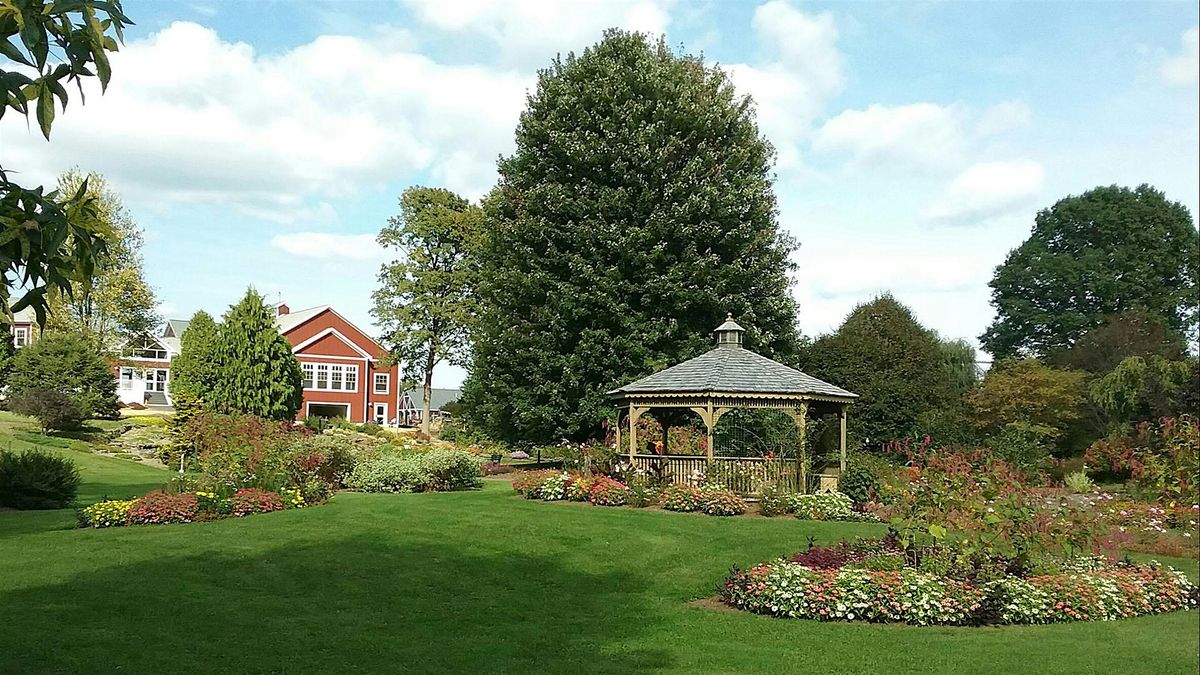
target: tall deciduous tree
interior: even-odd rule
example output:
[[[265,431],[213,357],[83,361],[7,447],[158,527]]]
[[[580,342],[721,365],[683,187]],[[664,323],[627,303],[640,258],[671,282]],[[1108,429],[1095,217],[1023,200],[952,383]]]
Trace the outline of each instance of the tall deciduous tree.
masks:
[[[269,419],[284,420],[294,418],[302,402],[302,371],[289,343],[280,333],[275,321],[275,313],[265,303],[263,297],[249,288],[243,299],[226,313],[219,330],[219,337],[215,350],[216,382],[212,392],[211,406],[218,411],[250,414]]]
[[[43,135],[48,141],[58,105],[65,109],[69,97],[66,85],[79,84],[81,102],[83,81],[95,75],[104,89],[112,76],[107,53],[117,50],[124,26],[132,23],[122,12],[119,0],[56,2],[45,0],[25,0],[0,3],[0,112],[0,118],[9,110],[27,116],[33,111]],[[95,207],[85,188],[69,194],[22,186],[9,178],[8,170],[0,165],[0,323],[10,324],[12,312],[31,306],[40,324],[44,324],[50,296],[60,292],[70,293],[91,278],[98,258],[103,254],[106,242],[91,212]],[[13,301],[12,289],[24,288],[23,296]]]
[[[1147,358],[1158,357],[1169,360],[1182,360],[1188,347],[1182,334],[1169,328],[1163,319],[1143,310],[1131,310],[1107,317],[1100,325],[1084,333],[1069,349],[1052,354],[1047,360],[1051,364],[1086,371],[1094,375],[1105,375],[1128,357],[1138,357]]]
[[[383,342],[403,365],[405,377],[423,385],[422,431],[429,433],[432,380],[435,367],[444,360],[460,364],[466,355],[470,330],[475,314],[476,265],[471,252],[478,247],[483,211],[451,191],[437,188],[414,187],[405,190],[400,199],[400,215],[391,218],[377,238],[380,244],[399,253],[400,259],[383,266],[379,276],[380,288],[374,292],[372,313],[384,330]]]
[[[1081,195],[1068,197],[1038,213],[1032,235],[997,268],[990,287],[997,317],[982,337],[984,348],[998,358],[1033,355],[1042,356],[1070,347],[1081,335],[1101,324],[1108,315],[1139,308],[1162,319],[1172,330],[1183,332],[1196,325],[1200,267],[1200,246],[1196,227],[1186,206],[1167,200],[1163,193],[1145,184],[1135,189],[1113,186],[1096,188]]]
[[[58,194],[73,194],[83,188],[94,208],[85,215],[77,204],[65,203],[64,207],[72,221],[79,221],[91,214],[96,220],[96,228],[109,243],[106,250],[98,259],[94,276],[71,293],[59,292],[51,295],[47,327],[52,330],[77,332],[91,338],[103,349],[115,349],[120,339],[131,339],[152,332],[162,320],[157,313],[155,293],[144,278],[142,253],[143,233],[119,197],[100,174],[90,173],[85,176],[77,170],[70,170],[59,176]]]
[[[886,294],[857,306],[834,333],[820,337],[811,348],[805,371],[861,395],[849,417],[849,429],[859,442],[874,444],[925,432],[919,421],[923,416],[951,405],[958,400],[957,384],[951,377],[950,360],[937,336],[919,323],[909,308]]]
[[[711,331],[730,311],[747,330],[747,346],[774,357],[792,361],[797,350],[796,305],[789,291],[789,256],[796,243],[779,230],[772,184],[773,149],[759,133],[751,100],[737,94],[725,72],[639,35],[614,30],[581,54],[556,60],[542,73],[516,130],[516,152],[499,162],[499,184],[484,205],[489,218],[489,237],[481,252],[480,314],[464,401],[471,420],[485,432],[503,440],[538,442],[595,435],[610,410],[605,390],[711,348]]]

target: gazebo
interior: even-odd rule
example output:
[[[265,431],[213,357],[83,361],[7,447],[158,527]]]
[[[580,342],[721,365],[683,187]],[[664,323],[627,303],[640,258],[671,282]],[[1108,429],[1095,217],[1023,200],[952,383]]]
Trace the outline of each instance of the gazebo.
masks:
[[[686,482],[715,466],[734,464],[738,470],[727,474],[740,476],[728,486],[743,493],[756,492],[756,486],[773,483],[799,491],[807,491],[808,484],[805,430],[810,415],[836,414],[839,422],[839,468],[844,473],[846,466],[846,431],[847,409],[858,395],[743,348],[744,329],[729,315],[724,323],[715,329],[716,346],[708,352],[608,392],[618,407],[616,434],[617,448],[624,448],[622,436],[627,436],[627,461],[636,469],[661,471],[674,482]],[[794,465],[781,457],[726,457],[716,452],[713,433],[722,415],[738,409],[773,409],[785,413],[794,421],[798,434]],[[637,421],[644,413],[664,410],[677,412],[684,410],[696,413],[707,430],[706,455],[669,455],[667,446],[668,425],[663,423],[662,454],[638,454]]]

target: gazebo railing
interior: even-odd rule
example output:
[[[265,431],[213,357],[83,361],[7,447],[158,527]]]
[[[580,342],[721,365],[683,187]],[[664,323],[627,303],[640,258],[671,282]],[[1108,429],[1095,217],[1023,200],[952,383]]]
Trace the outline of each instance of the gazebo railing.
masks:
[[[713,457],[711,461],[706,456],[638,454],[631,457],[626,455],[625,460],[631,460],[634,469],[661,476],[674,483],[696,484],[707,478],[709,482],[718,482],[741,494],[758,494],[764,486],[774,485],[790,491],[801,491],[800,482],[795,459],[752,457]]]

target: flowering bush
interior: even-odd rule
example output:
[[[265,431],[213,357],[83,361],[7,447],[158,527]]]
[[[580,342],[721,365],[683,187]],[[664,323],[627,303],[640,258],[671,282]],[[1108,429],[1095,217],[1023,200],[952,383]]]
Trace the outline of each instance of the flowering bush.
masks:
[[[1014,624],[1045,623],[1085,620],[1111,620],[1197,607],[1197,590],[1183,573],[1153,563],[1143,566],[1122,566],[1085,573],[1041,576],[1024,579],[1009,576],[987,585],[987,592],[999,609],[998,623]]]
[[[395,493],[414,492],[424,490],[430,481],[430,476],[425,472],[416,455],[384,454],[377,457],[358,462],[345,482],[348,487],[365,492],[388,492]]]
[[[744,572],[735,569],[726,581],[723,596],[725,602],[735,607],[762,614],[827,621],[849,620],[903,622],[920,625],[939,624],[969,624],[984,600],[984,593],[973,585],[937,577],[911,569],[896,571],[875,571],[852,568],[834,569],[815,569],[783,560],[776,560],[756,566]]]
[[[1095,559],[1088,559],[1088,564],[1062,573],[1026,578],[1008,575],[982,583],[951,578],[908,567],[887,570],[865,569],[889,557],[876,555],[863,560],[860,567],[842,562],[821,567],[782,559],[763,563],[743,572],[735,567],[726,580],[722,597],[731,606],[763,614],[821,620],[851,620],[957,625],[1046,623],[1079,620],[1108,620],[1196,607],[1200,592],[1182,573],[1153,564],[1142,566],[1124,565],[1095,568]]]
[[[831,521],[856,521],[869,522],[878,521],[876,517],[866,512],[853,510],[853,502],[849,496],[839,492],[826,492],[814,494],[792,494],[789,499],[789,512],[794,513],[797,518],[808,520]]]
[[[589,494],[589,501],[595,505],[604,506],[617,506],[624,505],[628,498],[628,489],[623,483],[604,476],[595,478],[591,483]]]
[[[582,502],[589,501],[591,496],[591,489],[596,480],[592,477],[584,474],[572,474],[566,486],[566,498],[571,501]]]
[[[561,473],[553,470],[537,470],[535,471],[520,471],[516,473],[512,481],[513,488],[515,492],[528,499],[535,499],[539,498],[539,491],[542,484],[545,480],[551,476]]]
[[[1140,491],[1154,495],[1159,501],[1192,504],[1200,503],[1200,483],[1196,480],[1200,471],[1200,423],[1191,415],[1182,415],[1176,418],[1163,418],[1156,424],[1145,422],[1139,424],[1132,435],[1119,438],[1096,441],[1085,453],[1086,465],[1130,476]]]
[[[161,490],[156,490],[136,500],[129,510],[128,521],[132,524],[152,524],[187,523],[195,520],[199,511],[197,496],[189,493],[171,494]]]
[[[257,488],[244,488],[236,491],[230,499],[231,511],[234,516],[242,517],[254,513],[263,513],[284,510],[284,503],[282,497],[277,493]]]
[[[90,505],[82,509],[79,514],[80,526],[98,528],[128,525],[129,512],[136,500],[109,500]]]
[[[284,501],[286,508],[303,508],[308,505],[301,490],[297,488],[284,488],[280,494]]]
[[[571,480],[570,474],[566,472],[553,472],[541,482],[537,492],[537,497],[545,501],[557,501],[567,499],[567,488]]]
[[[197,491],[193,493],[196,497],[198,512],[216,517],[226,515],[232,512],[232,504],[229,500],[214,492],[208,491]]]
[[[722,516],[731,516],[740,515],[746,512],[747,508],[746,502],[732,490],[724,489],[704,491],[699,510],[709,515]]]
[[[662,508],[668,510],[680,512],[691,512],[699,510],[703,502],[704,492],[698,488],[687,484],[674,484],[665,488],[660,495]]]

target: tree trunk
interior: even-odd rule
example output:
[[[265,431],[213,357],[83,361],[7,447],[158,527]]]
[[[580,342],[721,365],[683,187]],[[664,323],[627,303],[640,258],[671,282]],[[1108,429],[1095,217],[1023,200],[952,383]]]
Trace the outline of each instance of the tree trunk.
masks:
[[[433,372],[435,363],[433,349],[429,349],[424,370],[422,422],[421,429],[422,433],[429,435],[430,431],[431,397]]]

